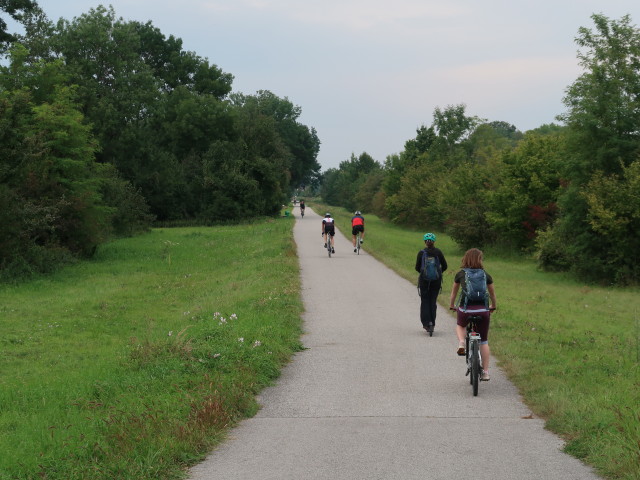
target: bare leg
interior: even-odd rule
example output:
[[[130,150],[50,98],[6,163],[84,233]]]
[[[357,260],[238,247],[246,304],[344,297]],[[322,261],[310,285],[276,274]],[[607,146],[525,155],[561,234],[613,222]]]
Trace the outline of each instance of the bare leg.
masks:
[[[490,359],[490,349],[488,344],[483,344],[481,345],[480,346],[480,352],[482,357],[483,369],[484,370],[488,372],[489,371]]]

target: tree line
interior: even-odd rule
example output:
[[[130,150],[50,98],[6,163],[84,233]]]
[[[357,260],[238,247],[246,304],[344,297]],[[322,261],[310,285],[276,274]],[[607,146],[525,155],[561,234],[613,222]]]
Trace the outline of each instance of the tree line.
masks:
[[[189,221],[208,224],[276,214],[293,188],[318,180],[320,168],[317,158],[320,142],[315,130],[299,122],[301,108],[267,90],[248,95],[232,91],[233,76],[193,52],[184,51],[181,39],[165,35],[150,22],[126,21],[117,17],[113,8],[97,7],[71,20],[50,21],[35,0],[7,0],[0,5],[0,11],[22,25],[24,34],[10,33],[6,22],[0,18],[0,217],[0,277],[13,278],[33,272],[47,272],[63,262],[92,254],[100,243],[115,235],[130,235],[148,228],[154,220],[165,222]]]
[[[463,104],[434,109],[432,125],[418,127],[415,138],[406,141],[403,152],[388,156],[382,165],[366,153],[351,157],[323,174],[320,194],[327,203],[370,212],[400,224],[448,233],[462,248],[491,246],[532,254],[543,269],[572,272],[580,278],[604,284],[637,284],[640,277],[640,31],[627,15],[616,21],[596,13],[593,17],[594,29],[581,27],[575,40],[579,47],[578,58],[584,72],[566,89],[563,101],[567,111],[558,116],[559,124],[550,124],[522,133],[515,126],[503,121],[491,121],[467,115]]]

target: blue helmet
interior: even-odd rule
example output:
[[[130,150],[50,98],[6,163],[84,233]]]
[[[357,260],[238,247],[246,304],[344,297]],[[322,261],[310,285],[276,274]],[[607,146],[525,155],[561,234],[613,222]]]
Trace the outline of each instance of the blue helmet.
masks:
[[[423,240],[426,241],[430,241],[434,242],[436,241],[436,237],[435,234],[431,233],[427,233],[423,236]]]

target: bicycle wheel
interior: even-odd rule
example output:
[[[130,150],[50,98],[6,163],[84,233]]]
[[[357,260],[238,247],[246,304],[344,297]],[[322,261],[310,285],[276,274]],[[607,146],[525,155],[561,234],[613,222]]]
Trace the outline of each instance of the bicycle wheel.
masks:
[[[466,356],[467,372],[469,376],[469,380],[471,385],[473,382],[472,376],[471,361],[471,357],[470,346],[471,344],[469,340],[469,337],[467,335],[465,342],[465,352]]]
[[[471,349],[471,377],[473,393],[474,397],[478,395],[478,391],[480,372],[480,361],[479,356],[478,345],[477,341],[473,341]]]
[[[331,258],[331,236],[329,235],[327,235],[327,245],[328,257]]]
[[[359,256],[360,248],[360,233],[358,233],[356,239],[356,245],[357,253]]]

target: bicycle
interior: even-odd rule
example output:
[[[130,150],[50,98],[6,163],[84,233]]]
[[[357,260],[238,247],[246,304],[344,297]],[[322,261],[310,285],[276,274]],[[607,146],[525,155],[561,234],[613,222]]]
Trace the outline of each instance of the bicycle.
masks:
[[[301,217],[302,218],[304,217],[305,209],[306,208],[302,208],[300,209]]]
[[[326,233],[327,240],[325,245],[327,249],[329,259],[330,257],[331,259],[332,251],[332,243],[333,243],[331,234],[330,233]],[[325,234],[323,232],[323,238]]]
[[[478,396],[480,378],[483,371],[482,358],[480,352],[480,347],[481,337],[477,330],[477,322],[482,321],[483,317],[479,315],[471,315],[467,317],[468,323],[466,328],[465,345],[465,356],[467,369],[465,375],[470,377],[470,383],[472,387],[473,396]],[[496,309],[490,307],[487,311],[491,312]]]
[[[358,232],[356,236],[356,251],[359,256],[361,245],[361,232]]]

